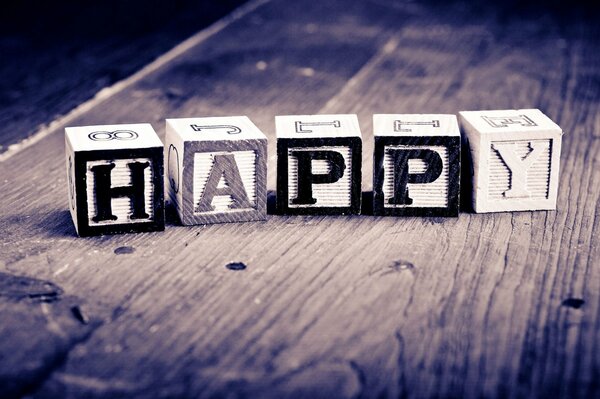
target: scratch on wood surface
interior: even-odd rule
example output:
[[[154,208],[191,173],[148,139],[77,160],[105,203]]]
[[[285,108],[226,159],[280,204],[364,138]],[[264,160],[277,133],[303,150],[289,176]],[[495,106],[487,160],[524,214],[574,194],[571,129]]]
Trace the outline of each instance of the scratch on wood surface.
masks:
[[[23,276],[16,276],[11,274],[0,272],[0,296],[8,299],[15,300],[29,299],[38,302],[46,303],[58,300],[63,293],[63,290],[52,282]]]
[[[115,391],[124,393],[138,389],[138,385],[124,380],[120,380],[116,378],[106,379],[88,376],[78,375],[70,373],[57,372],[55,376],[56,379],[67,385],[75,385],[98,392],[107,391]]]

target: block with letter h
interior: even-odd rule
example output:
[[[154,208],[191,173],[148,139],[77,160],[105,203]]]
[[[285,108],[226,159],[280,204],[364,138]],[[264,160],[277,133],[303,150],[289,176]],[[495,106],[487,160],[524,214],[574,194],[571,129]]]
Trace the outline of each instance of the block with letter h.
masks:
[[[522,109],[518,110],[460,111],[461,124],[466,134],[465,141],[471,154],[473,191],[472,201],[475,212],[521,211],[528,210],[554,210],[556,206],[562,133],[561,128],[538,109]]]
[[[122,124],[116,125],[69,127],[65,129],[67,175],[69,186],[69,207],[78,235],[83,236],[105,234],[164,230],[164,192],[163,145],[150,124]]]
[[[404,216],[458,216],[459,208],[460,164],[460,133],[456,116],[440,114],[382,114],[373,116],[373,122],[375,146],[374,152],[373,197],[373,211],[375,215]]]
[[[361,192],[362,137],[356,115],[298,115],[296,116],[276,116],[277,152],[277,207],[280,213],[289,214],[356,214],[360,213]]]
[[[231,117],[182,118],[166,120],[166,134],[165,151],[168,168],[167,179],[169,198],[176,208],[182,222],[185,225],[264,220],[266,216],[267,137],[244,115]]]

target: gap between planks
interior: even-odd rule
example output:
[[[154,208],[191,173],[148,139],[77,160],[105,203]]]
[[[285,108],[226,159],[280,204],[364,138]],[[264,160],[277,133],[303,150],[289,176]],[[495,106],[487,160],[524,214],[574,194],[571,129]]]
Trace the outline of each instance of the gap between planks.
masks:
[[[91,98],[73,109],[66,114],[55,119],[48,124],[43,126],[30,136],[16,143],[9,145],[6,151],[0,154],[0,164],[45,138],[59,131],[69,123],[115,95],[119,93],[163,67],[227,27],[232,23],[242,18],[272,0],[251,0],[224,17],[180,43],[132,75],[108,87],[101,89]]]

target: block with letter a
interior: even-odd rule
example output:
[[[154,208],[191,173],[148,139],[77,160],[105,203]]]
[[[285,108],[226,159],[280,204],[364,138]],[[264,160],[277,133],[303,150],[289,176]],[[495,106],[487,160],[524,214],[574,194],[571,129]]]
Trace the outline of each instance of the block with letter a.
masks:
[[[375,140],[373,186],[373,211],[375,215],[402,216],[458,216],[459,206],[460,160],[460,133],[456,116],[441,114],[382,114],[373,116],[373,123]]]
[[[472,159],[473,205],[475,212],[487,212],[541,210],[556,210],[562,132],[561,128],[538,109],[523,109],[518,110],[465,111],[460,113],[461,123],[465,133],[465,140]]]
[[[288,214],[360,214],[361,191],[362,138],[356,115],[292,115],[290,116],[276,116],[277,152],[277,205],[279,213]]]
[[[83,236],[105,234],[164,230],[164,192],[163,145],[150,124],[121,124],[96,126],[67,127],[65,131],[67,175],[69,186],[69,207],[78,235]]]
[[[168,170],[166,180],[169,199],[175,207],[184,225],[265,220],[266,213],[267,137],[245,116],[226,117],[180,118],[166,120],[165,158]]]

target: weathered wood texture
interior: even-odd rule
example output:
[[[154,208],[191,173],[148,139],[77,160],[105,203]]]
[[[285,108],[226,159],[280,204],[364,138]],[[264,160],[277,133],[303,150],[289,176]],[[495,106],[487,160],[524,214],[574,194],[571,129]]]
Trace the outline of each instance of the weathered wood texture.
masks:
[[[65,0],[58,2],[45,2],[37,0],[27,0],[6,3],[0,16],[0,53],[2,60],[0,64],[0,153],[46,125],[58,116],[66,114],[98,91],[128,76],[182,40],[226,14],[244,0],[222,0],[217,2],[208,0],[180,0],[171,2],[132,0],[124,2],[118,0],[90,1]]]
[[[557,211],[462,215],[451,219],[356,216],[268,216],[266,222],[185,227],[169,224],[165,232],[77,239],[68,214],[63,138],[60,130],[0,165],[0,228],[2,269],[7,273],[51,281],[65,292],[49,305],[57,309],[50,313],[24,297],[6,299],[15,278],[3,275],[0,296],[0,379],[6,394],[16,375],[31,371],[37,377],[16,382],[12,392],[30,392],[33,397],[137,398],[141,397],[590,397],[600,396],[600,247],[599,243],[600,147],[600,53],[597,23],[558,21],[543,13],[499,19],[495,10],[470,14],[460,5],[442,8],[408,3],[322,0],[318,2],[271,0],[158,71],[87,112],[73,124],[149,122],[164,135],[164,117],[247,114],[269,137],[268,189],[275,189],[274,114],[358,113],[364,135],[363,189],[369,190],[373,151],[371,114],[376,113],[453,113],[467,109],[538,107],[565,129]],[[74,297],[80,320],[67,321],[63,295]]]

